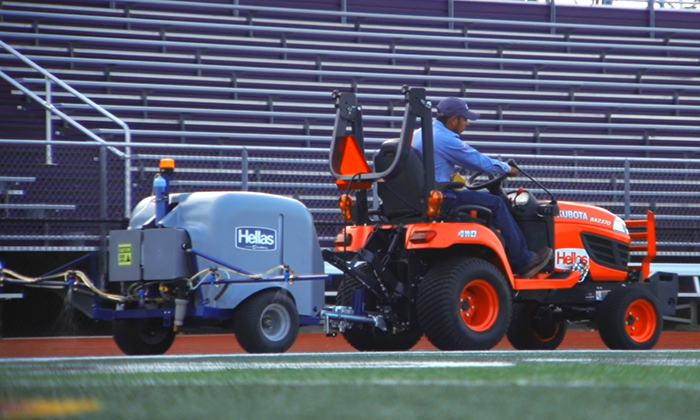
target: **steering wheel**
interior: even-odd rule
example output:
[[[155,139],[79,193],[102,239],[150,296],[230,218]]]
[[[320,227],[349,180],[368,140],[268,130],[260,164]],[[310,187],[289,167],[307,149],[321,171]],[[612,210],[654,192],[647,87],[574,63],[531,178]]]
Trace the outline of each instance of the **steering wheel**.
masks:
[[[502,182],[508,175],[508,171],[498,176],[481,171],[473,174],[469,177],[465,185],[467,189],[472,190],[486,189],[493,195],[501,197],[505,203],[510,204],[510,201],[502,187]],[[518,168],[516,163],[512,160],[508,161],[509,166]],[[484,176],[488,179],[485,180],[479,180],[479,178]]]
[[[470,190],[488,189],[490,193],[497,195],[501,195],[502,191],[501,185],[503,180],[508,176],[507,172],[497,176],[491,173],[477,172],[471,175],[468,179],[465,186]],[[480,178],[486,176],[485,180]]]

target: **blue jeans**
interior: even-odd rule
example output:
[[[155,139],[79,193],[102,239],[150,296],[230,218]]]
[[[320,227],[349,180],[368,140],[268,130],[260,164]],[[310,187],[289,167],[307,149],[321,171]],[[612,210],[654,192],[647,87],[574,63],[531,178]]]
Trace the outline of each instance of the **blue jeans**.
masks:
[[[518,273],[524,270],[533,258],[533,254],[528,250],[526,241],[519,227],[516,223],[508,207],[505,203],[502,198],[495,195],[465,189],[454,191],[456,198],[449,198],[450,193],[448,193],[443,206],[444,211],[448,211],[458,205],[469,204],[479,205],[487,208],[491,210],[493,214],[493,224],[500,232],[505,242],[505,251],[513,272]]]

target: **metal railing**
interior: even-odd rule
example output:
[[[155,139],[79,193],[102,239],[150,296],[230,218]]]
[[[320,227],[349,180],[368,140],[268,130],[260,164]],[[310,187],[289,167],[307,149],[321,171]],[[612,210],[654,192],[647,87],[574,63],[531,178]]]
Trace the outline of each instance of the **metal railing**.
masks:
[[[337,188],[327,170],[328,148],[305,148],[302,153],[295,147],[268,147],[147,143],[131,142],[132,153],[129,157],[135,191],[131,199],[137,201],[151,195],[152,175],[158,171],[158,160],[163,157],[174,158],[177,163],[172,192],[220,190],[246,190],[274,193],[296,198],[305,203],[316,220],[320,240],[329,245],[341,223],[337,207]],[[693,209],[700,208],[700,204],[688,203],[688,198],[699,193],[696,181],[700,175],[700,159],[689,159],[674,161],[656,158],[597,157],[591,156],[561,156],[552,153],[540,155],[502,154],[501,159],[513,158],[545,183],[559,199],[581,201],[609,208],[628,218],[643,217],[640,208],[658,207],[657,217],[662,232],[664,223],[686,222],[688,226],[680,233],[696,235],[700,241],[700,229],[694,228],[700,219]],[[700,256],[697,240],[666,235],[665,239],[659,241],[660,255],[695,257]],[[98,198],[87,194],[78,199],[76,192],[65,188],[55,188],[49,192],[56,198],[48,201],[75,205],[78,212],[83,207],[98,207]],[[94,150],[109,147],[119,148],[123,143],[116,141],[101,143],[93,141],[79,142],[55,141],[55,146],[71,150],[70,155],[94,156]],[[15,232],[2,238],[6,247],[10,241],[46,240],[53,246],[63,236],[68,241],[77,237],[73,231],[47,233],[42,236],[28,232]],[[34,147],[38,154],[48,141],[16,140],[0,140],[0,147],[7,145]],[[663,181],[680,172],[691,178],[676,191],[672,191],[677,181]],[[524,186],[540,196],[544,193],[537,187],[522,179],[513,181],[515,186]],[[80,239],[98,238],[100,231],[84,231]],[[674,205],[688,206],[681,214],[674,211]],[[66,173],[77,169],[77,164],[64,168]],[[118,180],[111,179],[110,186],[118,185]],[[116,172],[111,172],[112,176],[122,177]],[[24,197],[23,203],[28,203],[29,197]],[[99,227],[99,221],[95,220],[94,225]],[[596,185],[594,191],[589,185]]]
[[[189,48],[193,51],[201,50],[243,54],[254,54],[267,53],[276,55],[291,54],[307,56],[314,60],[318,57],[341,57],[346,59],[369,58],[379,60],[409,60],[422,63],[427,61],[434,60],[454,64],[493,64],[506,65],[511,64],[537,66],[544,66],[608,70],[613,69],[638,71],[642,69],[647,70],[658,70],[680,72],[689,76],[697,74],[697,66],[691,65],[644,64],[621,63],[602,61],[583,61],[522,58],[482,57],[454,55],[415,53],[379,52],[353,51],[334,49],[312,48],[295,48],[264,46],[238,45],[227,45],[215,43],[157,40],[149,40],[113,37],[107,38],[97,38],[89,36],[0,32],[0,37],[10,37],[28,39],[42,39],[58,41],[112,45],[117,45],[123,48],[131,45],[142,47],[183,48]]]
[[[244,11],[284,13],[304,17],[312,16],[317,17],[336,17],[340,23],[347,23],[350,18],[368,20],[368,18],[376,18],[398,22],[425,21],[426,17],[422,16],[403,14],[384,14],[378,13],[370,16],[366,13],[349,11],[347,0],[341,0],[339,11],[331,11],[315,10],[308,8],[286,8],[259,6],[240,5],[237,0],[234,0],[234,4],[229,5],[216,3],[198,2],[191,5],[195,11],[200,12],[204,10],[228,10],[231,17],[238,16]],[[430,22],[445,24],[446,28],[453,29],[459,24],[463,25],[467,24],[484,23],[513,27],[540,28],[549,29],[553,34],[558,29],[603,29],[620,28],[619,26],[609,25],[597,25],[562,23],[557,23],[556,7],[558,3],[554,0],[545,0],[551,11],[549,16],[550,22],[539,22],[513,21],[493,19],[481,19],[457,18],[455,4],[460,0],[444,0],[447,6],[445,16],[429,16]],[[630,27],[622,31],[645,31],[653,37],[656,33],[685,33],[684,29],[656,27],[655,16],[656,6],[664,3],[677,5],[680,0],[675,1],[643,0],[647,3],[646,8],[650,10],[648,26],[642,27]],[[187,7],[178,1],[168,0],[135,0],[129,2],[128,13],[140,12],[133,7],[139,3],[148,4],[157,4],[173,6],[177,8]],[[435,10],[442,10],[446,8],[435,7]],[[620,5],[621,0],[614,0]],[[225,19],[226,15],[220,17]]]
[[[45,133],[47,142],[46,149],[46,164],[53,164],[52,140],[53,134],[51,114],[55,114],[94,141],[106,146],[107,142],[96,134],[82,125],[73,118],[54,106],[52,99],[52,83],[56,84],[101,114],[121,127],[120,131],[124,137],[124,153],[113,146],[107,146],[107,149],[124,160],[124,186],[125,190],[124,215],[128,217],[131,211],[130,193],[131,189],[130,147],[131,139],[131,131],[127,124],[117,117],[43,68],[8,44],[0,40],[0,46],[27,65],[44,76],[45,82],[45,97],[42,98],[0,69],[0,76],[9,83],[43,106],[45,110]]]
[[[696,51],[694,47],[666,45],[660,39],[658,45],[639,45],[628,43],[620,43],[616,40],[601,39],[595,42],[571,41],[568,36],[561,35],[561,39],[544,40],[524,39],[506,36],[511,32],[504,32],[497,38],[472,36],[468,32],[461,35],[442,34],[438,35],[412,33],[398,28],[385,32],[366,30],[360,31],[356,28],[340,29],[330,29],[300,28],[292,26],[274,26],[257,24],[253,21],[247,24],[231,23],[226,24],[190,21],[176,21],[160,19],[113,16],[90,16],[90,22],[110,24],[118,23],[128,25],[151,26],[160,33],[159,37],[163,40],[173,35],[186,38],[187,34],[178,31],[182,29],[207,30],[217,29],[232,34],[236,32],[259,33],[281,36],[297,35],[314,36],[320,39],[355,38],[360,37],[364,40],[381,41],[386,43],[387,47],[391,47],[397,40],[454,42],[454,44],[475,42],[500,46],[522,46],[584,48],[591,49],[597,48],[613,51],[617,49],[647,53],[658,52],[689,52]],[[22,17],[34,19],[50,20],[54,26],[59,21],[73,22],[77,18],[73,14],[42,12],[33,12],[9,10],[2,10],[1,14],[8,17]],[[681,29],[681,34],[700,36],[700,29]],[[216,37],[220,43],[226,42],[226,38]],[[37,28],[41,29],[42,23],[37,22]],[[489,20],[482,20],[479,22],[492,22]],[[621,32],[625,32],[622,26]]]
[[[274,74],[282,76],[298,75],[303,76],[314,76],[320,79],[334,76],[352,79],[391,81],[396,84],[409,81],[453,83],[457,86],[465,86],[470,83],[500,83],[506,85],[547,86],[555,86],[581,89],[591,87],[613,87],[650,90],[696,92],[700,92],[700,85],[672,83],[665,84],[661,83],[604,82],[580,80],[547,80],[531,78],[513,78],[458,76],[428,75],[385,73],[364,71],[308,69],[302,70],[286,68],[259,68],[237,65],[200,64],[148,61],[142,61],[106,58],[59,57],[41,56],[29,56],[35,59],[50,63],[99,64],[117,66],[130,66],[134,68],[153,68],[169,70],[203,70],[227,72],[231,74],[236,73],[247,73]],[[607,64],[618,64],[616,63],[596,63],[603,67]],[[495,63],[499,63],[498,59],[491,59]]]

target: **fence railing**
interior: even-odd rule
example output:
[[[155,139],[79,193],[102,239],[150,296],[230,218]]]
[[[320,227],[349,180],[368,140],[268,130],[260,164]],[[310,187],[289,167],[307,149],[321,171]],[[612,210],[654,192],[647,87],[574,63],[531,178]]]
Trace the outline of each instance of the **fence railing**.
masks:
[[[129,216],[131,209],[130,193],[131,187],[129,157],[130,151],[129,144],[131,140],[131,131],[126,123],[57,77],[41,66],[0,39],[0,46],[22,62],[30,68],[43,75],[45,89],[44,98],[39,97],[36,93],[0,69],[0,77],[18,89],[45,108],[46,163],[53,164],[53,130],[51,114],[56,115],[92,140],[105,146],[109,151],[122,158],[124,162],[124,186],[125,192],[124,213],[125,217]],[[106,146],[106,141],[55,106],[52,98],[53,84],[56,84],[102,115],[121,127],[120,132],[124,136],[123,151],[111,146]]]
[[[537,66],[574,67],[585,69],[599,69],[606,70],[615,69],[636,71],[640,69],[685,72],[687,77],[695,75],[697,69],[691,65],[643,64],[619,63],[604,61],[578,61],[574,63],[564,60],[491,57],[477,57],[471,56],[418,53],[378,52],[354,51],[317,48],[293,48],[270,46],[226,45],[215,43],[151,40],[112,37],[110,38],[99,38],[70,35],[9,33],[0,32],[1,36],[12,36],[13,38],[78,42],[84,41],[96,44],[143,47],[180,48],[188,48],[192,51],[203,50],[212,51],[216,50],[231,54],[253,54],[262,52],[279,55],[290,54],[306,56],[310,59],[330,56],[341,57],[350,61],[360,58],[367,59],[386,59],[411,61],[419,63],[435,60],[442,62],[457,64],[493,64],[504,65],[511,64]]]
[[[367,13],[350,11],[349,0],[341,0],[338,11],[314,10],[307,8],[287,8],[245,5],[238,4],[238,0],[234,0],[230,5],[218,3],[197,2],[191,5],[194,11],[203,11],[211,13],[212,10],[229,11],[228,16],[238,16],[245,12],[263,12],[284,13],[293,16],[335,17],[342,23],[346,23],[351,20],[366,22],[376,18],[397,22],[424,21],[426,17],[399,13],[391,14],[379,13],[369,17]],[[444,24],[447,28],[452,29],[472,24],[483,23],[493,24],[511,28],[516,27],[547,29],[554,33],[558,30],[583,29],[619,29],[619,26],[563,23],[557,22],[556,8],[559,2],[555,0],[547,0],[543,2],[550,6],[549,22],[537,22],[460,18],[456,16],[456,6],[461,0],[443,0],[447,7],[435,7],[434,10],[445,10],[445,16],[430,16],[430,22]],[[640,5],[650,11],[649,16],[648,26],[623,28],[622,31],[646,31],[651,37],[659,33],[679,34],[688,31],[689,33],[698,31],[673,28],[656,27],[655,11],[666,6],[680,6],[682,2],[678,0],[663,1],[655,0],[642,0],[634,3],[628,2],[624,5]],[[129,13],[139,10],[133,6],[140,4],[155,4],[180,8],[186,7],[181,2],[170,0],[135,0],[130,2],[127,8]],[[624,0],[602,0],[601,5],[610,6],[618,6],[623,4]],[[585,3],[596,3],[596,0],[590,0]],[[683,8],[683,10],[694,10],[691,8]],[[642,5],[641,2],[646,2],[646,6]],[[256,18],[251,16],[252,21]]]
[[[95,23],[136,25],[152,28],[160,33],[159,37],[151,36],[149,41],[166,41],[169,36],[187,37],[183,30],[210,30],[215,29],[228,33],[264,34],[268,36],[287,37],[291,35],[313,36],[323,39],[361,38],[372,45],[382,42],[388,47],[399,47],[408,40],[421,43],[436,41],[465,45],[474,42],[481,44],[500,46],[522,46],[546,48],[565,46],[569,48],[602,49],[614,52],[615,50],[638,51],[647,54],[656,52],[669,53],[693,52],[695,47],[668,45],[664,43],[641,45],[630,43],[620,43],[613,40],[601,39],[594,41],[574,41],[567,35],[547,40],[535,39],[524,39],[513,36],[508,37],[509,32],[504,32],[497,38],[475,36],[469,33],[459,34],[417,34],[397,28],[390,31],[380,31],[369,29],[345,28],[300,28],[292,26],[275,26],[256,23],[252,21],[246,24],[236,23],[219,24],[219,23],[189,21],[177,21],[149,18],[140,18],[116,16],[89,16],[90,21]],[[77,17],[73,15],[63,13],[2,10],[2,16],[35,19],[50,21],[53,26],[61,22],[72,23]],[[219,48],[229,42],[224,38],[213,37],[206,42],[216,43]],[[681,29],[680,33],[693,36],[700,36],[700,29]],[[624,34],[626,27],[615,28]],[[13,35],[29,37],[40,33],[21,35]],[[37,28],[41,29],[43,23],[38,21]],[[480,22],[491,22],[489,19]],[[165,47],[167,43],[158,45]],[[128,32],[121,35],[128,36]]]
[[[176,163],[173,192],[225,190],[245,190],[283,195],[298,199],[306,205],[314,218],[319,237],[325,247],[329,245],[342,224],[336,205],[337,195],[336,188],[328,171],[328,148],[295,148],[146,143],[131,142],[130,166],[132,185],[130,201],[136,202],[151,195],[153,175],[158,171],[158,160],[163,157],[175,158]],[[648,158],[610,158],[545,155],[501,155],[503,159],[514,158],[529,172],[538,178],[562,200],[579,201],[604,207],[626,218],[642,218],[647,207],[655,208],[660,231],[659,255],[700,257],[699,204],[692,199],[699,195],[700,160],[673,161]],[[48,175],[37,169],[34,173],[37,181],[28,186],[26,195],[12,198],[15,204],[52,203],[66,212],[62,206],[71,206],[75,209],[67,215],[75,223],[64,227],[57,216],[50,220],[55,225],[39,232],[28,224],[22,224],[23,209],[10,209],[9,217],[0,217],[0,225],[9,220],[13,223],[3,230],[0,250],[17,249],[18,244],[54,246],[74,242],[79,238],[94,246],[101,233],[98,227],[103,216],[114,222],[124,218],[117,202],[127,193],[123,188],[120,158],[94,160],[96,149],[124,147],[122,142],[77,142],[53,141],[51,145],[62,150],[57,165],[63,180],[76,188],[61,187],[60,179],[48,184],[43,182]],[[0,140],[0,147],[13,146],[10,151],[22,146],[24,161],[32,150],[35,155],[41,154],[48,141]],[[3,156],[0,176],[15,172],[27,163],[12,156]],[[538,188],[522,179],[510,183],[515,186],[522,184],[539,196],[543,194]],[[102,190],[108,193],[105,200],[94,192]],[[74,224],[81,219],[85,222],[78,231]],[[43,225],[46,221],[33,220]],[[689,182],[677,182],[682,178]]]

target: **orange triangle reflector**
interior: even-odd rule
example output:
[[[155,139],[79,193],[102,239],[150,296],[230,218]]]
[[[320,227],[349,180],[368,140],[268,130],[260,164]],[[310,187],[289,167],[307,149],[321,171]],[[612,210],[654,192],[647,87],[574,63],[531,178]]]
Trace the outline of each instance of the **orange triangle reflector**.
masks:
[[[356,142],[354,136],[349,135],[339,138],[337,141],[338,146],[335,148],[333,158],[333,166],[337,173],[350,176],[365,173],[370,173],[371,171],[361,151]],[[371,187],[371,182],[361,182],[353,181],[349,189],[367,189]],[[337,186],[341,189],[347,189],[350,181],[336,180]]]

